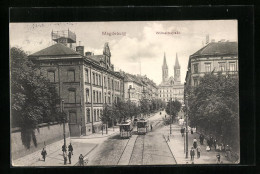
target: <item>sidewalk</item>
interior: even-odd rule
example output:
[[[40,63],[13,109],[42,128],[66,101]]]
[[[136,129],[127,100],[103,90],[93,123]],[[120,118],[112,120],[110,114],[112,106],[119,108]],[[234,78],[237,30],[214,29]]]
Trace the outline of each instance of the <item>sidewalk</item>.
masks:
[[[172,130],[173,134],[170,138],[170,142],[167,142],[177,162],[177,164],[191,164],[192,162],[190,158],[190,150],[193,145],[193,140],[195,137],[198,141],[198,145],[201,147],[201,151],[200,158],[197,158],[197,151],[195,150],[194,164],[217,164],[217,160],[216,156],[218,153],[212,147],[212,150],[208,152],[206,150],[206,143],[203,144],[205,145],[200,145],[199,140],[199,134],[196,133],[192,134],[188,133],[188,157],[187,159],[185,158],[186,154],[184,151],[184,141],[185,135],[183,138],[181,135],[180,131],[181,127],[179,125],[173,124],[172,126]],[[220,152],[221,157],[221,161],[225,164],[232,164],[231,162],[227,160],[223,152]],[[169,134],[170,130],[170,126],[168,126],[162,129],[165,129],[165,134],[164,134],[166,139]]]
[[[91,139],[100,138],[109,137],[118,133],[119,133],[119,128],[118,126],[114,126],[114,130],[113,127],[109,128],[108,127],[108,132],[106,135],[106,130],[103,130],[103,134],[102,136],[102,131],[88,135],[84,136],[76,137],[71,137],[71,139]]]
[[[71,160],[72,164],[68,164],[69,162],[68,160],[66,165],[64,165],[63,153],[61,149],[63,144],[64,144],[64,140],[61,140],[51,144],[47,145],[46,146],[47,155],[46,158],[45,163],[43,160],[41,155],[41,151],[42,149],[18,159],[17,159],[12,162],[13,166],[72,166],[77,165],[79,156],[81,153],[83,156],[87,156],[90,153],[101,143],[107,138],[118,133],[119,133],[119,127],[114,127],[114,131],[113,128],[108,128],[108,133],[107,135],[105,130],[103,133],[103,136],[101,131],[97,133],[86,136],[76,137],[71,137],[66,139],[67,145],[67,147],[71,141],[74,151],[73,149],[73,154]]]

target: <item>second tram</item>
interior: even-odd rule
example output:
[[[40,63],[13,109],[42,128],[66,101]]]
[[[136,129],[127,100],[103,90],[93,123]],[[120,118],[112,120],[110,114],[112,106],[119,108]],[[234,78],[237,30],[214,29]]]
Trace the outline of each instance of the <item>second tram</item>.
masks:
[[[145,119],[141,119],[137,121],[137,130],[138,134],[146,134],[147,132],[148,127],[148,123]]]
[[[130,138],[132,135],[133,126],[133,122],[130,120],[125,120],[127,121],[123,122],[119,125],[120,131],[120,137],[123,138]]]

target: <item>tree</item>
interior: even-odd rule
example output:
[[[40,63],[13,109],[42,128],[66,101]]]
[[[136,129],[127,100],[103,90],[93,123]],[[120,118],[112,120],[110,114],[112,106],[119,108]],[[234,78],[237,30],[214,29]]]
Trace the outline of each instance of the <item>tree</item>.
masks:
[[[141,100],[140,101],[141,113],[145,115],[149,114],[150,112],[150,105],[148,100],[144,99],[143,99]]]
[[[175,100],[170,100],[167,104],[166,108],[166,112],[167,114],[173,116],[171,117],[176,117],[178,113],[181,109],[181,105],[182,106],[180,102],[177,100],[173,101]]]
[[[224,75],[220,73],[216,75],[212,74],[207,74],[200,79],[200,84],[195,87],[190,87],[185,89],[185,95],[187,96],[188,106],[187,110],[191,126],[197,126],[199,129],[207,134],[212,134],[219,138],[218,140],[231,145],[235,146],[238,144],[239,140],[238,134],[239,130],[239,110],[238,105],[239,99],[238,94],[238,80],[236,77],[229,75]]]
[[[23,144],[28,148],[30,148],[31,139],[33,139],[34,145],[37,146],[37,141],[35,136],[34,131],[38,124],[45,122],[48,122],[60,119],[60,114],[56,106],[59,102],[59,98],[54,87],[50,83],[47,79],[42,76],[38,67],[30,61],[24,51],[16,47],[12,47],[10,51],[11,57],[11,123],[12,127],[21,127],[21,136]]]

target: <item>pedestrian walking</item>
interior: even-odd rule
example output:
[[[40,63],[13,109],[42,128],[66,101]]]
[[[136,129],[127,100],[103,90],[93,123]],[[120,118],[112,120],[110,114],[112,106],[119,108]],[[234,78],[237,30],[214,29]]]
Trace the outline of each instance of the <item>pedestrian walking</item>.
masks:
[[[227,159],[230,160],[231,160],[231,147],[228,145],[226,145],[225,150]]]
[[[79,164],[80,166],[84,166],[84,158],[82,154],[80,154],[79,159]]]
[[[191,161],[193,161],[194,160],[195,152],[195,151],[193,147],[192,146],[190,151]]]
[[[199,145],[197,148],[197,158],[200,158],[201,149]]]
[[[193,134],[193,129],[191,127],[191,134]]]
[[[70,154],[73,155],[73,147],[70,142],[70,145],[68,147],[68,151],[72,153]]]
[[[213,144],[216,152],[217,149],[216,147],[217,145],[217,141],[218,140],[214,139]]]
[[[199,138],[200,140],[200,144],[203,145],[204,139],[204,137],[201,133]]]
[[[63,156],[64,154],[67,150],[67,146],[66,148],[65,143],[62,147]]]
[[[45,159],[47,155],[47,151],[45,149],[44,147],[41,153],[42,157],[45,163]]]
[[[193,140],[193,146],[195,150],[197,147],[197,139],[195,137]]]
[[[165,117],[166,119],[166,114]]]
[[[152,132],[152,128],[153,128],[151,123],[150,127]]]
[[[67,163],[67,153],[65,153],[67,152],[63,153],[64,163],[65,166]]]
[[[72,152],[70,150],[68,154],[69,164],[71,164],[71,162]]]
[[[219,153],[216,155],[217,159],[217,164],[220,164],[222,162],[220,161],[221,157]]]
[[[180,132],[181,131],[182,138],[184,135],[184,128],[181,128]]]
[[[207,149],[210,149],[206,151],[210,151],[211,149],[211,142],[208,138],[207,143],[207,147],[210,147]]]
[[[170,136],[168,134],[167,138],[167,142],[170,142]]]
[[[211,148],[214,142],[214,140],[212,136],[210,138],[210,148]]]

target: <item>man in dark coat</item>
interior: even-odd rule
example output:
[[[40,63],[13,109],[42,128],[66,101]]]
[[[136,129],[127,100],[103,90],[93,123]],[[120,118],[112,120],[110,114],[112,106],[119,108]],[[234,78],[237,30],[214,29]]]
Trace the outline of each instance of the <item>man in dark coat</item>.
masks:
[[[45,163],[45,160],[47,153],[44,147],[41,153],[42,156]]]
[[[72,153],[70,154],[73,155],[73,148],[70,142],[70,145],[68,147],[68,151]]]
[[[64,154],[67,150],[67,146],[66,148],[65,143],[62,147],[63,156]]]
[[[68,156],[69,160],[69,164],[71,164],[71,159],[72,153],[73,152],[69,151]]]
[[[192,146],[190,151],[191,161],[193,161],[194,160],[195,152],[195,151],[193,147]]]
[[[200,137],[200,144],[203,145],[204,137],[201,133],[199,139]]]

